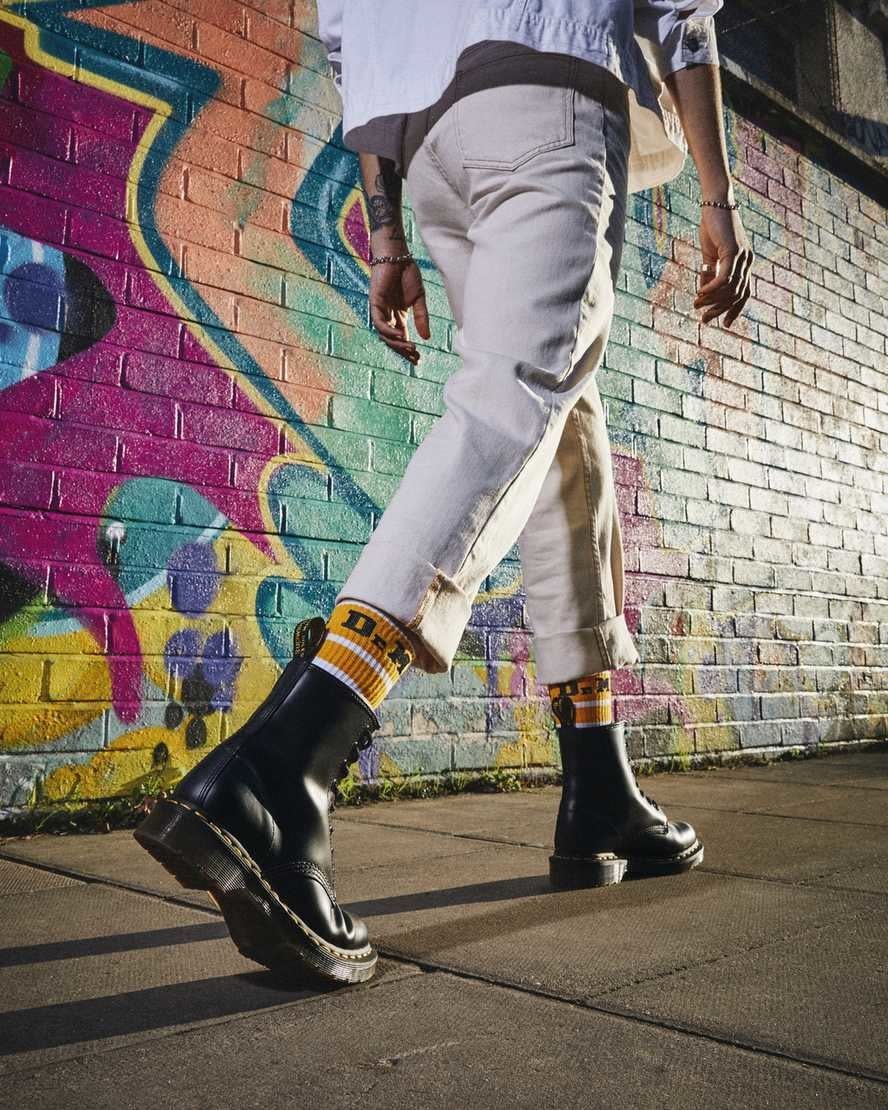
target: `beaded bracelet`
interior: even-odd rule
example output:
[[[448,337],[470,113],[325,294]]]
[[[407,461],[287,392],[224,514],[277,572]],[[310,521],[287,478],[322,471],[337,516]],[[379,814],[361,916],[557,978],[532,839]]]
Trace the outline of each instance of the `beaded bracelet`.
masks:
[[[741,203],[737,202],[730,203],[726,202],[705,200],[701,200],[699,204],[703,205],[729,209],[739,209]]]
[[[384,255],[371,258],[369,264],[372,266],[384,262],[397,262],[410,260],[414,260],[414,257],[410,254],[404,254],[406,255],[392,256]]]

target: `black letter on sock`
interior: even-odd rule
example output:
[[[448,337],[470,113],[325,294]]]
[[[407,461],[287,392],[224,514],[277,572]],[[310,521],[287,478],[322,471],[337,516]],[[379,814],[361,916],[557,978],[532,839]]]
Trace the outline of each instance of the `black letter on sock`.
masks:
[[[396,645],[389,654],[388,658],[392,660],[398,669],[401,674],[411,662],[411,658],[405,649],[405,647],[401,641],[397,641]]]
[[[347,619],[343,623],[343,627],[347,628],[356,632],[362,636],[370,636],[376,626],[376,621],[366,614],[350,609],[349,614]],[[363,624],[355,623],[359,621],[365,622]]]

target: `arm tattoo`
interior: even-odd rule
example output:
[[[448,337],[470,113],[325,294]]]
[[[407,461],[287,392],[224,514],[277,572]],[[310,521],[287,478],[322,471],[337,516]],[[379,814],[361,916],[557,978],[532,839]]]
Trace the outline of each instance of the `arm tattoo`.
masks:
[[[394,229],[390,238],[404,240],[404,235],[397,233],[401,223],[402,179],[394,172],[394,163],[391,159],[379,157],[380,172],[375,178],[371,193],[364,186],[364,194],[366,199],[371,232],[388,225]]]

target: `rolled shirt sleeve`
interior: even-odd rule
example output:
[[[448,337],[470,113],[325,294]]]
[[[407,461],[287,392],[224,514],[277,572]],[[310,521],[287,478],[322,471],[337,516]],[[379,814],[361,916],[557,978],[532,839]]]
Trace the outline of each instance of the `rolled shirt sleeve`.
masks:
[[[723,5],[723,0],[635,0],[634,8],[636,33],[650,44],[661,78],[692,64],[718,64],[719,59],[713,18]]]
[[[319,37],[327,51],[327,57],[333,71],[333,83],[342,98],[342,63],[341,40],[344,0],[317,0]]]

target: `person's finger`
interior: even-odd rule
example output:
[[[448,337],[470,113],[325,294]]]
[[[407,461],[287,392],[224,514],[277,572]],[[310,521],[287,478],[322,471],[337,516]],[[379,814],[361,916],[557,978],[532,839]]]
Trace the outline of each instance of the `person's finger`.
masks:
[[[720,275],[718,273],[718,259],[703,264],[709,269],[701,269],[699,276],[699,283],[696,295],[698,297],[714,283]]]
[[[398,335],[391,337],[379,334],[379,338],[389,346],[416,350],[415,342],[409,337],[405,337]]]
[[[383,342],[394,351],[398,351],[402,354],[416,354],[421,353],[416,350],[416,345],[409,340],[405,340],[398,342],[395,340],[384,340]]]
[[[694,301],[694,307],[699,309],[719,302],[730,291],[726,284],[715,289],[710,289],[704,294],[698,294]]]
[[[742,311],[743,313],[743,307],[749,299],[750,293],[745,293],[735,305],[729,310],[725,320],[726,323],[734,323],[734,322]]]
[[[730,282],[726,280],[724,284],[714,288],[710,288],[706,293],[701,292],[696,297],[694,303],[694,307],[699,308],[720,303],[727,298],[728,300],[735,298],[739,295],[739,289],[736,277],[735,280]]]
[[[736,301],[735,295],[727,288],[721,297],[717,300],[710,304],[703,306],[703,313],[701,319],[702,323],[707,323],[716,318],[723,313],[729,310]]]
[[[745,298],[748,299],[752,292],[751,279],[748,271],[744,276],[740,284],[737,295],[739,299]]]
[[[419,356],[418,352],[412,352],[398,349],[393,347],[392,349],[401,357],[408,361],[412,365],[417,365],[419,360]]]
[[[724,326],[729,328],[740,314],[749,298],[749,293],[747,292],[741,299],[737,305],[728,312],[725,317],[723,323]]]
[[[745,263],[746,253],[745,249],[741,249],[735,255],[732,261],[731,269],[728,278],[728,284],[735,292],[745,270]]]
[[[744,249],[739,253],[735,277],[735,285],[738,289],[742,284],[749,272],[751,261],[751,251]]]
[[[414,343],[409,340],[390,340],[380,336],[383,342],[398,353],[411,359],[411,361],[417,361],[419,357],[419,353]]]
[[[728,285],[730,275],[733,270],[735,255],[727,255],[719,259],[717,272],[713,278],[701,286],[695,298],[694,305],[697,307],[719,295],[719,291]]]
[[[727,289],[723,297],[705,310],[701,319],[703,323],[708,323],[724,313],[732,314],[730,313],[735,310],[734,315],[739,311],[738,304],[745,303],[745,299],[748,299],[748,293],[744,299],[743,293],[735,293],[732,289]]]
[[[425,297],[421,296],[414,302],[413,309],[414,324],[420,336],[425,339],[430,339],[431,335],[429,317]]]
[[[389,320],[390,312],[387,312],[379,306],[371,305],[371,320],[373,325],[380,334],[386,338],[397,339],[406,339],[406,330],[402,327],[394,326]]]
[[[698,287],[696,296],[702,291],[703,287],[713,280],[717,272],[717,258],[704,259],[698,273]]]
[[[741,293],[747,296],[751,295],[752,281],[752,270],[754,259],[754,255],[752,250],[748,250],[741,288]]]
[[[409,309],[406,308],[402,309],[397,309],[394,311],[395,321],[395,325],[404,339],[412,341],[408,327],[409,313]]]
[[[735,281],[731,287],[735,290],[734,299],[735,303],[739,302],[751,295],[751,273],[752,251],[746,248],[742,253],[743,256],[738,268]]]

